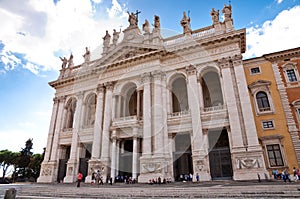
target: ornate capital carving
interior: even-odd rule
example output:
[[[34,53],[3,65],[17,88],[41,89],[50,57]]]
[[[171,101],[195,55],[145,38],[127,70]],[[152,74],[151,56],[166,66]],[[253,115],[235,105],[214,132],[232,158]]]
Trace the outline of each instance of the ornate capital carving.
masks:
[[[150,82],[151,78],[151,74],[149,73],[143,73],[141,76],[142,83],[145,83]]]
[[[152,75],[154,79],[155,80],[161,80],[162,78],[162,72],[160,71],[154,71],[153,73],[152,71]]]
[[[218,60],[218,64],[221,69],[225,68],[229,68],[231,65],[230,61],[230,57],[223,57],[223,58]]]
[[[105,83],[105,87],[107,91],[108,90],[112,91],[114,86],[113,82],[109,82]]]
[[[186,67],[186,71],[188,75],[195,75],[197,72],[196,68],[192,65],[190,65]]]
[[[84,95],[84,93],[85,92],[81,91],[77,93],[76,94],[77,98],[78,96],[78,100],[79,100],[83,99]]]
[[[97,87],[97,92],[99,93],[103,93],[105,90],[104,84],[99,84]]]
[[[237,66],[242,64],[242,56],[240,53],[239,55],[235,55],[232,57],[231,58],[233,66]]]

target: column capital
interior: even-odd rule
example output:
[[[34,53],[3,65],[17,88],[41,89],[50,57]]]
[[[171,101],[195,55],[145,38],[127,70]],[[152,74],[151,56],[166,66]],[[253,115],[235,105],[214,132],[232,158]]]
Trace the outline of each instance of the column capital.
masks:
[[[66,96],[58,96],[53,98],[54,104],[57,103],[61,102],[65,102],[66,98]]]
[[[142,83],[149,83],[151,79],[151,74],[149,73],[144,73],[141,75],[141,79]]]
[[[78,99],[79,100],[83,99],[84,95],[84,92],[82,91],[78,92],[77,91],[76,95]]]
[[[242,55],[241,54],[237,54],[231,57],[231,58],[233,66],[237,66],[242,64]]]
[[[105,90],[104,84],[98,84],[97,89],[97,93],[103,93]]]
[[[162,76],[162,72],[157,70],[152,72],[152,77],[153,75],[154,80],[161,80]]]
[[[186,69],[187,75],[195,75],[197,72],[196,67],[192,65],[188,65],[190,66],[186,66]]]
[[[230,59],[230,57],[224,57],[218,60],[218,65],[221,69],[228,68],[231,66]]]
[[[112,91],[114,86],[113,82],[106,82],[104,85],[106,89],[107,90],[108,90]]]

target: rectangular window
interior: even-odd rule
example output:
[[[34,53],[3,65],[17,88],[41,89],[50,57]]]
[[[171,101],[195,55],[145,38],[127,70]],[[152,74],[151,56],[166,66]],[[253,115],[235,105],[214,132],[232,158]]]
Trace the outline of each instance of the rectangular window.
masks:
[[[259,67],[255,67],[250,69],[251,74],[256,74],[260,73],[260,68]]]
[[[289,82],[293,82],[297,81],[297,79],[294,69],[288,69],[290,70],[286,70],[286,72],[288,79]]]
[[[279,144],[274,144],[272,145],[267,145],[267,150],[269,161],[271,167],[280,166],[284,166],[282,157]]]
[[[274,127],[273,121],[263,121],[262,123],[263,129],[273,129]]]

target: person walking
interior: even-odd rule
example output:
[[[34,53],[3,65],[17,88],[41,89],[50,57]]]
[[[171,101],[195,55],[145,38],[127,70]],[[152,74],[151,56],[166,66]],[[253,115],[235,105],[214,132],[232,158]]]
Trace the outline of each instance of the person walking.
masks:
[[[82,175],[81,171],[79,171],[77,177],[77,187],[80,187],[80,184],[83,178],[83,173]]]

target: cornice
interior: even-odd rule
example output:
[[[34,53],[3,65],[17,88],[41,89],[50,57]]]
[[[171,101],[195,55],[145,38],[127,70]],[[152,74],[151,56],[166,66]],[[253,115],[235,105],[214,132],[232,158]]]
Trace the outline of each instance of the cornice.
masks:
[[[293,58],[294,57],[298,57],[296,56],[300,57],[300,47],[296,48],[295,48],[282,51],[272,53],[263,55],[263,57],[269,61],[273,62],[276,61],[281,61],[285,59]]]

